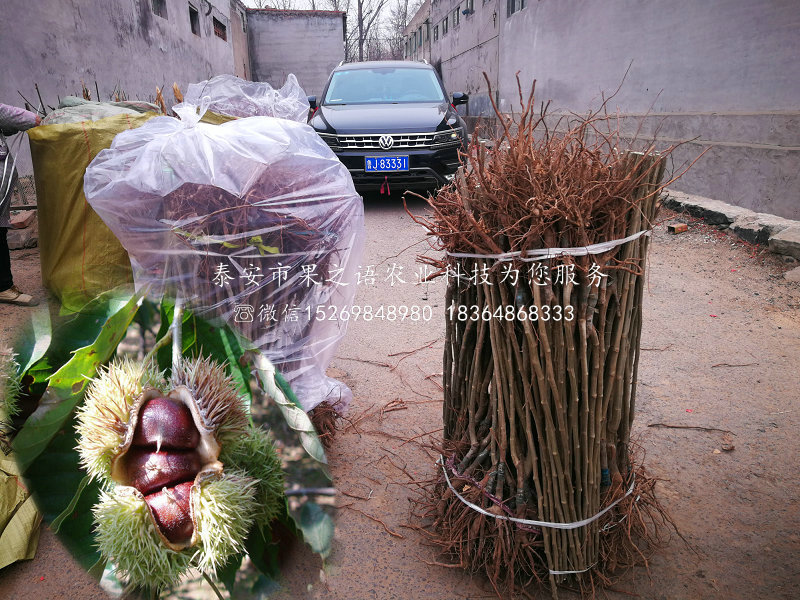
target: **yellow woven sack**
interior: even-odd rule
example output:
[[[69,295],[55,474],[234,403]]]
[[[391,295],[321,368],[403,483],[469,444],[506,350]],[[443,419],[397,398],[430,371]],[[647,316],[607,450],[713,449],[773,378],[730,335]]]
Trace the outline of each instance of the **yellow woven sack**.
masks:
[[[84,173],[92,159],[102,150],[110,146],[116,134],[124,130],[139,127],[158,113],[145,113],[138,115],[121,114],[94,121],[85,121],[78,123],[44,125],[29,130],[29,134],[38,207],[40,255],[43,282],[61,301],[65,307],[76,310],[101,293],[119,285],[133,282],[128,255],[116,238],[86,201],[83,190]]]

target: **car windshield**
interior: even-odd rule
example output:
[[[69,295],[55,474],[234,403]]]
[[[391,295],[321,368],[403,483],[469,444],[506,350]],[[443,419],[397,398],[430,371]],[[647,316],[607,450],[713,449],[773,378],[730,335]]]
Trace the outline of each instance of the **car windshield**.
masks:
[[[434,71],[429,69],[377,67],[336,71],[333,75],[323,104],[328,105],[392,103],[425,102],[441,102],[445,100],[444,94]]]

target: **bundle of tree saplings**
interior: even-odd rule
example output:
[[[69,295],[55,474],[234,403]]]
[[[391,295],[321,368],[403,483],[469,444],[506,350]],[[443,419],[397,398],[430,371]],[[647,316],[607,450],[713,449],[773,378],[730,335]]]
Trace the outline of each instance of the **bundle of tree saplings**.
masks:
[[[492,145],[482,145],[474,138],[456,182],[428,200],[433,216],[416,218],[427,228],[441,254],[421,258],[448,276],[444,362],[443,455],[421,506],[444,553],[470,570],[485,572],[499,594],[503,585],[524,593],[533,582],[548,582],[554,596],[561,584],[590,592],[616,571],[641,559],[670,523],[653,495],[653,484],[631,452],[631,428],[634,416],[647,248],[658,208],[666,157],[673,150],[632,152],[604,110],[555,122],[546,114],[547,106],[535,107],[533,89],[526,101],[520,88],[520,114],[516,120],[497,114],[502,131]]]

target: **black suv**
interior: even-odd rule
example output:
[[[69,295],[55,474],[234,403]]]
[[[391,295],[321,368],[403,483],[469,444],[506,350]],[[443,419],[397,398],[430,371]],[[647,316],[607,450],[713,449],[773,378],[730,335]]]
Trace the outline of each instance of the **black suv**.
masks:
[[[468,94],[454,93],[450,102],[437,72],[429,64],[407,61],[375,61],[339,65],[331,74],[319,102],[315,95],[308,98],[313,112],[308,122],[326,142],[351,173],[356,188],[360,191],[402,192],[408,189],[432,189],[446,184],[453,176],[459,165],[459,150],[464,150],[467,138],[466,127],[454,106],[468,102]]]

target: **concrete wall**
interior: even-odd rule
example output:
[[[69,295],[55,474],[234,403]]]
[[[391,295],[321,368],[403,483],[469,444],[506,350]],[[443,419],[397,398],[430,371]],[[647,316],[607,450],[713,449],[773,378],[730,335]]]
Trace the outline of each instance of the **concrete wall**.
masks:
[[[800,218],[800,60],[800,11],[796,0],[705,0],[675,0],[665,3],[630,0],[527,0],[526,7],[509,16],[505,0],[474,0],[475,13],[469,19],[498,25],[498,99],[503,110],[515,109],[518,97],[515,74],[518,70],[524,87],[537,79],[537,98],[552,101],[552,112],[584,111],[600,106],[602,94],[611,95],[625,78],[624,84],[608,107],[627,116],[622,127],[630,133],[641,127],[640,138],[651,136],[663,147],[677,141],[694,140],[675,151],[675,168],[709,150],[672,188],[795,219]],[[433,43],[432,58],[442,60],[443,76],[449,89],[475,86],[475,73],[491,65],[493,56],[487,36],[462,27],[468,22],[462,14],[459,28]],[[430,9],[432,26],[464,0],[437,0]],[[470,115],[480,109],[470,102]]]
[[[270,9],[251,9],[247,11],[252,80],[269,82],[274,87],[282,87],[289,73],[294,73],[299,83],[308,95],[320,95],[331,72],[344,58],[344,25],[345,13],[336,11],[281,11]]]
[[[505,0],[473,0],[471,14],[462,13],[470,7],[465,0],[438,0],[431,7],[431,28],[438,27],[438,41],[433,42],[431,51],[432,61],[441,71],[446,88],[450,93],[458,91],[471,95],[467,108],[458,108],[463,115],[482,116],[494,114],[489,100],[487,84],[483,72],[489,77],[493,90],[497,90],[499,70],[499,21],[494,17],[499,3],[504,5]],[[458,11],[458,23],[453,25],[453,12]],[[445,17],[448,21],[448,33],[443,33]]]
[[[34,103],[38,102],[34,86],[37,82],[45,104],[56,106],[58,96],[81,95],[81,81],[85,82],[95,100],[95,81],[102,100],[107,100],[115,88],[123,90],[130,99],[154,99],[157,86],[166,88],[164,95],[168,103],[172,100],[171,87],[175,81],[183,91],[191,83],[234,71],[231,35],[225,42],[214,34],[212,18],[216,18],[230,31],[230,0],[191,0],[199,14],[200,36],[191,32],[187,0],[166,0],[167,19],[153,14],[150,0],[3,0],[3,30],[0,40],[0,52],[4,68],[0,83],[0,102],[23,105],[17,90]],[[31,166],[26,143],[17,158],[20,175],[31,174]]]
[[[250,80],[251,70],[249,55],[248,37],[247,30],[247,8],[243,3],[238,0],[230,0],[230,16],[231,42],[233,53],[234,75],[241,78]]]

